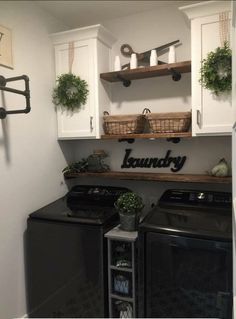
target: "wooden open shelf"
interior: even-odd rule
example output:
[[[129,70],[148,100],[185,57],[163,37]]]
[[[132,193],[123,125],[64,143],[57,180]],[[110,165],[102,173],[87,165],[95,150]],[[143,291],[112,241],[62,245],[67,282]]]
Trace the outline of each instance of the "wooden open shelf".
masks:
[[[233,181],[231,177],[216,177],[207,175],[191,174],[186,174],[164,173],[154,173],[134,172],[130,172],[108,171],[110,172],[98,173],[87,172],[83,173],[65,173],[64,176],[67,180],[68,178],[85,177],[97,177],[124,180],[150,181],[165,182],[173,182],[196,183],[229,184]]]
[[[168,64],[161,64],[156,66],[131,69],[120,71],[111,72],[103,73],[100,74],[100,78],[106,81],[111,82],[118,82],[124,80],[132,80],[149,78],[169,75],[173,75],[173,70],[181,74],[182,73],[187,73],[191,72],[191,61],[185,61],[183,62],[174,63]]]
[[[190,132],[180,132],[178,133],[150,133],[134,134],[118,135],[114,134],[110,135],[103,135],[102,134],[101,139],[148,139],[167,138],[181,138],[192,137],[192,133]]]

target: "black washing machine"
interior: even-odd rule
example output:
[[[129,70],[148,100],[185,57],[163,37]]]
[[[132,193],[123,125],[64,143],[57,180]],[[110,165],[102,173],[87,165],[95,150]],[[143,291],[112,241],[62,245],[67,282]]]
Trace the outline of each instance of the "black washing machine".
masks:
[[[232,319],[232,199],[230,193],[189,190],[168,190],[162,195],[157,206],[148,214],[139,227],[139,240],[140,254],[139,277],[139,317],[158,318],[213,318]]]
[[[26,275],[28,310],[29,318],[78,318],[108,317],[107,292],[107,252],[104,234],[118,223],[118,215],[114,209],[114,203],[120,195],[129,190],[124,188],[104,186],[77,185],[64,197],[38,210],[30,215],[27,222],[26,241]]]

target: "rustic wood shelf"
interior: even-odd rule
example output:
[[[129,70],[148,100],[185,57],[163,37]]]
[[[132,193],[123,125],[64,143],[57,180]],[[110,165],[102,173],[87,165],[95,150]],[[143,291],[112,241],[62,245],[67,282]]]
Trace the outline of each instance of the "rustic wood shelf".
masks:
[[[174,76],[173,75],[173,71],[179,73],[179,74],[183,73],[187,73],[191,72],[191,61],[185,61],[183,62],[174,63],[168,64],[161,64],[156,66],[131,69],[120,71],[111,72],[103,73],[100,74],[100,78],[106,81],[111,82],[119,82],[141,79],[170,75]]]
[[[192,133],[190,132],[180,132],[178,133],[149,133],[135,134],[117,135],[103,135],[102,134],[101,139],[147,139],[166,138],[179,138],[192,137]]]
[[[207,175],[191,174],[186,174],[164,173],[154,173],[134,172],[130,172],[108,171],[110,172],[98,173],[87,172],[83,173],[65,173],[64,176],[67,180],[68,178],[85,177],[97,177],[124,180],[150,181],[165,182],[174,182],[195,183],[201,183],[224,184],[229,184],[233,181],[231,177],[216,177]]]

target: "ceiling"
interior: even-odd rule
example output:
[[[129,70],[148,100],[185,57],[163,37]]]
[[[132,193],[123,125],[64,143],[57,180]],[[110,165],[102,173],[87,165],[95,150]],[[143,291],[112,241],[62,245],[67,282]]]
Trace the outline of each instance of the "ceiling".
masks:
[[[38,5],[52,15],[61,21],[62,23],[71,28],[74,28],[101,23],[105,21],[117,18],[142,12],[156,10],[161,7],[166,6],[173,6],[178,7],[191,4],[201,2],[199,1],[115,1],[92,1],[89,0],[85,1],[33,1]]]

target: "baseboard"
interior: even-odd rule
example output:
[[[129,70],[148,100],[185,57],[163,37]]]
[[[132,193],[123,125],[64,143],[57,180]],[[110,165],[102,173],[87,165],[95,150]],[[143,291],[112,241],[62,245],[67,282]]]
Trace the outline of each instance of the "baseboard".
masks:
[[[12,319],[21,319],[28,318],[28,315],[26,314],[21,317],[15,318]]]

